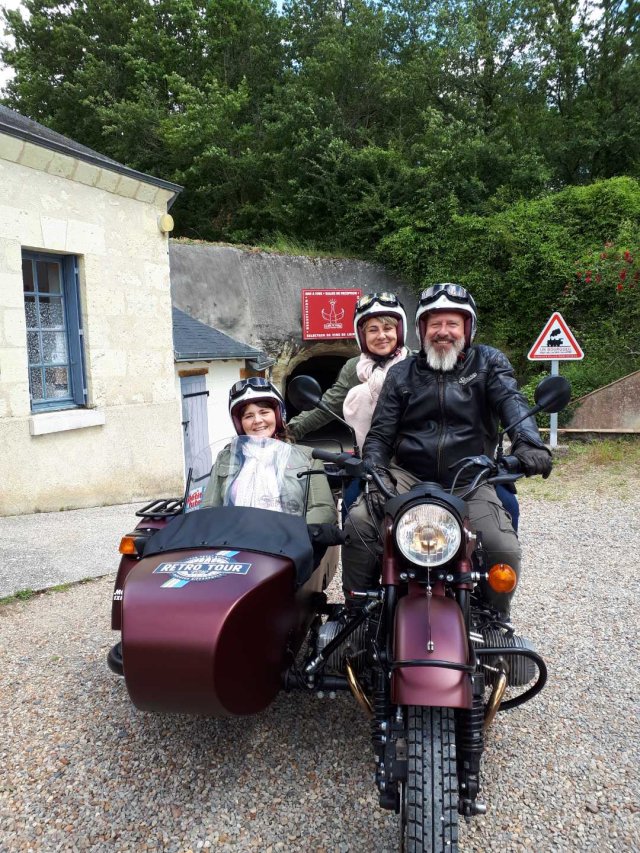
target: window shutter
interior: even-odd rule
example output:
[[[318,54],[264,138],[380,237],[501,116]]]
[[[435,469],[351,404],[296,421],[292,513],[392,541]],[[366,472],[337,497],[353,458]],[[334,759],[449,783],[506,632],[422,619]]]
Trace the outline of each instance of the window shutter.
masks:
[[[84,386],[84,364],[82,319],[79,295],[79,278],[77,260],[74,256],[69,256],[64,259],[64,273],[69,351],[72,396],[75,403],[80,406],[86,404],[86,390]]]

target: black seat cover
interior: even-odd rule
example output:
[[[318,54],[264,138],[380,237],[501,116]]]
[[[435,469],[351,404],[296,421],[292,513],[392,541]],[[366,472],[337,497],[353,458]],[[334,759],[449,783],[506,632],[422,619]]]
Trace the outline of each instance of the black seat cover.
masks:
[[[202,548],[231,548],[285,557],[291,560],[296,568],[297,585],[302,585],[310,578],[314,568],[314,553],[309,536],[306,521],[301,517],[273,511],[248,507],[210,507],[176,517],[149,539],[144,550],[144,557],[171,551]]]

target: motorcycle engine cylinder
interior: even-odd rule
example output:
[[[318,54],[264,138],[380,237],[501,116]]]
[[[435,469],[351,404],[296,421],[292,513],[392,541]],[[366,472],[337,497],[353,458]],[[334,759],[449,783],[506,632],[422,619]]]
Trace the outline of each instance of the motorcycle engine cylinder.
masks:
[[[360,624],[345,640],[342,644],[332,652],[325,665],[324,672],[328,674],[345,675],[345,659],[350,659],[355,673],[363,670],[366,635],[366,622]],[[316,653],[320,653],[346,626],[343,620],[328,620],[318,630],[316,646]]]
[[[482,633],[485,646],[491,648],[505,648],[504,657],[509,669],[508,680],[508,686],[515,687],[525,686],[535,678],[537,673],[537,667],[533,660],[524,655],[510,655],[506,653],[510,647],[535,651],[533,645],[525,638],[514,634],[510,636],[496,628],[483,628]],[[496,673],[488,671],[485,678],[492,687],[497,677]],[[483,658],[483,662],[491,666],[496,666],[497,658]]]

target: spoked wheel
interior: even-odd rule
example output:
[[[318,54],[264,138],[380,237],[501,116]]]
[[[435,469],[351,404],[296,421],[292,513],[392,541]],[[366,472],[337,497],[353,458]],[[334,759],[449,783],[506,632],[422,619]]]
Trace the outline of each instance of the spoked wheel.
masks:
[[[400,848],[403,853],[439,853],[443,851],[458,851],[458,791],[456,765],[454,711],[449,708],[408,706],[407,711],[407,779],[402,787],[400,796],[401,842]]]

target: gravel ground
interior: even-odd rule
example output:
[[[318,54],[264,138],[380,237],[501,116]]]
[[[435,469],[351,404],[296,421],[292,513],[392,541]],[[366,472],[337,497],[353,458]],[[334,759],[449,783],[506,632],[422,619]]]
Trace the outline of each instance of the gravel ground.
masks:
[[[4,733],[0,745],[0,851],[21,851],[223,851],[397,851],[398,819],[377,807],[366,721],[353,700],[345,694],[334,700],[282,695],[266,713],[246,719],[214,720],[140,713],[129,704],[124,683],[106,669],[105,655],[114,638],[108,627],[113,575],[71,589],[0,607],[0,710]],[[639,755],[637,593],[637,568],[622,549],[637,528],[640,497],[623,501],[610,497],[553,502],[524,497],[522,533],[526,575],[513,611],[517,623],[547,659],[551,680],[541,695],[522,708],[499,716],[491,732],[484,761],[484,794],[489,812],[461,829],[461,851],[640,851],[640,816],[635,784]]]

